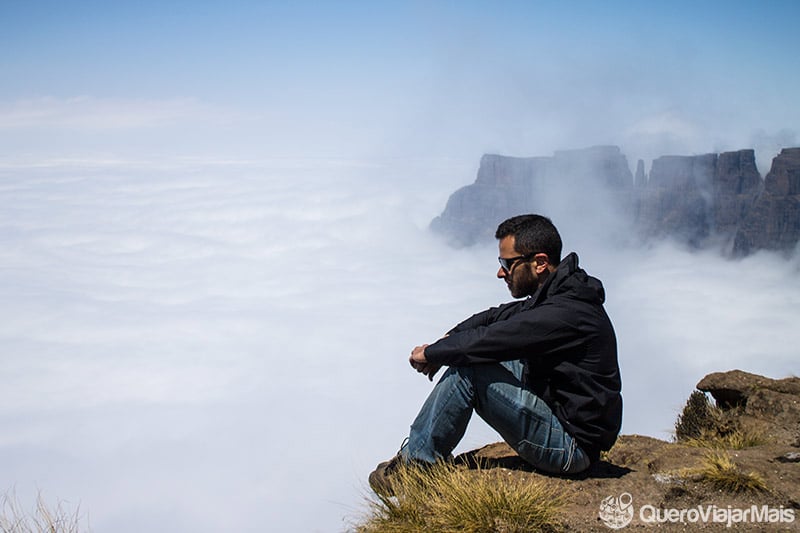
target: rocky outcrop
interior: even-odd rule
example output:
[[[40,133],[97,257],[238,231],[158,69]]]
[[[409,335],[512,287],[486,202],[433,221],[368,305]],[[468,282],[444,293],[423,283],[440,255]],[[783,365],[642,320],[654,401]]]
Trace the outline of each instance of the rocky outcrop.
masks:
[[[747,210],[738,229],[734,244],[734,251],[739,255],[746,255],[759,249],[782,250],[794,250],[800,238],[800,148],[783,149],[773,161],[771,169],[765,179],[763,190],[756,198],[751,209]]]
[[[762,187],[762,179],[756,167],[754,150],[741,150],[740,151],[723,153],[719,155],[713,190],[713,216],[715,223],[714,231],[727,236],[735,235],[740,222],[744,219]]]
[[[784,149],[775,159],[767,178],[763,181],[756,167],[754,150],[688,156],[663,156],[653,160],[649,174],[645,172],[644,161],[637,161],[635,177],[631,174],[626,157],[615,146],[599,146],[580,150],[558,151],[551,157],[516,158],[497,155],[483,155],[475,183],[453,193],[441,215],[431,222],[432,229],[445,236],[452,245],[462,246],[490,238],[498,223],[507,217],[527,212],[578,214],[585,227],[604,225],[613,218],[627,228],[627,234],[643,240],[670,238],[696,248],[722,244],[723,251],[736,255],[745,255],[761,249],[792,251],[800,239],[800,148]]]
[[[460,189],[451,195],[443,213],[432,221],[431,228],[447,237],[450,243],[456,246],[465,246],[492,237],[497,224],[510,216],[533,211],[545,212],[554,205],[566,206],[599,215],[598,209],[615,209],[620,205],[628,203],[633,178],[626,159],[617,146],[599,146],[586,149],[558,151],[551,157],[520,158],[489,154],[482,156],[475,183]],[[607,196],[612,206],[597,201],[599,196]]]
[[[634,221],[640,236],[647,239],[669,237],[698,248],[703,246],[711,236],[728,241],[733,240],[740,222],[747,213],[761,189],[761,178],[756,168],[754,150],[741,150],[734,152],[688,156],[664,156],[654,160],[647,185],[635,198],[637,215]]]
[[[727,412],[733,411],[738,420],[747,430],[763,436],[773,442],[795,446],[800,446],[800,378],[794,377],[777,380],[737,370],[711,374],[703,378],[697,385],[698,390],[710,393],[715,400],[718,407]]]
[[[518,158],[487,154],[482,157],[475,183],[458,190],[450,196],[443,214],[432,221],[431,226],[433,230],[448,236],[450,243],[456,246],[463,246],[472,244],[479,240],[493,237],[493,232],[498,223],[513,214],[525,212],[535,208],[539,204],[536,192],[544,188],[547,182],[549,158]]]
[[[505,443],[496,443],[456,456],[455,463],[480,469],[480,475],[497,475],[507,479],[545,480],[549,486],[555,486],[565,503],[562,526],[567,531],[603,531],[621,525],[629,529],[657,528],[668,531],[728,531],[732,529],[750,531],[800,531],[800,451],[791,431],[800,428],[800,378],[773,379],[737,370],[707,375],[697,385],[698,389],[709,392],[740,428],[760,428],[760,443],[747,446],[727,447],[721,442],[670,442],[640,435],[621,435],[613,448],[585,473],[576,476],[562,477],[539,473],[526,463]],[[603,512],[605,501],[623,494],[635,512],[623,517],[624,524],[610,522],[611,516]],[[681,519],[679,509],[749,509],[750,516],[739,513],[728,524],[727,515],[704,520],[684,514]],[[655,510],[677,509],[672,520],[652,520]],[[775,520],[769,521],[765,514],[752,515],[754,506],[757,510],[772,509]],[[724,465],[724,470],[714,470],[709,474],[710,465]],[[737,479],[742,481],[742,486],[731,483]],[[755,481],[750,487],[745,481]]]
[[[699,156],[663,156],[653,162],[647,187],[637,195],[634,201],[637,202],[635,223],[641,235],[648,237],[673,237],[697,247],[710,235],[713,222],[711,218],[712,192],[717,160],[716,153]]]

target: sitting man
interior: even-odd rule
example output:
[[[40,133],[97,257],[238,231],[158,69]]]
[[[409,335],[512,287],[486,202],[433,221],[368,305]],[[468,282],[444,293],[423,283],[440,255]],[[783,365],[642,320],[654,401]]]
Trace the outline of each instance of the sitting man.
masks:
[[[465,432],[474,409],[520,456],[538,470],[556,474],[576,474],[586,469],[614,444],[621,425],[622,408],[621,385],[614,329],[604,309],[604,290],[600,281],[579,268],[575,252],[560,260],[562,244],[558,231],[548,218],[538,215],[519,215],[500,223],[495,236],[499,241],[499,278],[505,281],[513,298],[524,298],[479,313],[459,323],[439,341],[415,347],[410,356],[411,367],[430,378],[445,364],[449,367],[431,392],[410,429],[410,435],[395,458],[379,465],[369,477],[370,484],[377,493],[392,495],[391,476],[399,464],[426,465],[447,459]]]

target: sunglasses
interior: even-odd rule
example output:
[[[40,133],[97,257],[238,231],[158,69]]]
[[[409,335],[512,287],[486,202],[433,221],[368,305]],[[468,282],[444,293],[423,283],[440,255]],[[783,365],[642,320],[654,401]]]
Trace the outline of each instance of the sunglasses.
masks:
[[[497,257],[502,269],[508,274],[511,270],[516,262],[521,261],[527,261],[533,258],[537,254],[533,253],[532,254],[524,255],[509,258]]]

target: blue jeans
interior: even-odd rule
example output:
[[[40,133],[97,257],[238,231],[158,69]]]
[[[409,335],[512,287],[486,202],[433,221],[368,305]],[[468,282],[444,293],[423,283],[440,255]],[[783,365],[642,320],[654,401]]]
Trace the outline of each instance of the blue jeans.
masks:
[[[552,473],[568,474],[577,473],[589,467],[589,459],[572,436],[567,433],[548,405],[522,384],[523,364],[518,361],[457,367],[449,367],[432,391],[412,425],[408,440],[400,452],[404,459],[431,463],[447,458],[464,435],[473,410],[502,436],[505,441],[527,462],[540,470]]]

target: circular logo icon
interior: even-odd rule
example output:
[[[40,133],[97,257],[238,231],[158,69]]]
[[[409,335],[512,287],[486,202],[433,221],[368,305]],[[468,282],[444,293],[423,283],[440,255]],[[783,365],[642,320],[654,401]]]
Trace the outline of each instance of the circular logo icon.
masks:
[[[599,517],[607,527],[614,529],[620,529],[628,525],[632,520],[634,512],[631,493],[621,493],[618,497],[612,496],[605,497],[600,505]]]

